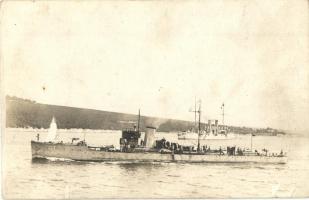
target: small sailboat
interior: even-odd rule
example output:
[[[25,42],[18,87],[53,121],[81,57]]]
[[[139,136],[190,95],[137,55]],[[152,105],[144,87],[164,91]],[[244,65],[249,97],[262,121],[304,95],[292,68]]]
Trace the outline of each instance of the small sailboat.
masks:
[[[58,139],[57,125],[56,122],[54,115],[50,124],[49,131],[48,129],[48,134],[46,140],[46,142],[52,142],[52,143],[57,141]]]

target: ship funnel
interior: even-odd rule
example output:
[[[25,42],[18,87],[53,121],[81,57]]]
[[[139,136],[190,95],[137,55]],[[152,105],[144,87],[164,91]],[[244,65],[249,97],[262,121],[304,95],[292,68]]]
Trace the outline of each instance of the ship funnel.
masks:
[[[210,132],[212,132],[211,121],[212,120],[208,120],[208,132],[212,133]]]
[[[215,127],[216,131],[214,132],[218,133],[218,120],[215,120]]]
[[[144,139],[145,147],[150,148],[154,147],[155,143],[155,136],[156,128],[154,127],[147,126],[146,129],[145,135]]]

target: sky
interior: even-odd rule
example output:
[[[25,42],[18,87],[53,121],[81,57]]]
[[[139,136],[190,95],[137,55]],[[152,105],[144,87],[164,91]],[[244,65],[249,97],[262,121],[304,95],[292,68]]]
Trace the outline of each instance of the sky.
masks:
[[[288,0],[258,1],[227,0],[223,1],[209,0],[205,1],[120,1],[4,1],[1,5],[1,46],[2,86],[5,94],[34,100],[41,103],[79,107],[136,114],[140,107],[142,115],[189,120],[194,120],[194,114],[188,111],[194,106],[195,98],[202,101],[202,122],[211,119],[221,119],[221,104],[225,103],[225,124],[258,127],[269,127],[292,130],[309,130],[309,79],[308,2],[299,0],[292,3]]]

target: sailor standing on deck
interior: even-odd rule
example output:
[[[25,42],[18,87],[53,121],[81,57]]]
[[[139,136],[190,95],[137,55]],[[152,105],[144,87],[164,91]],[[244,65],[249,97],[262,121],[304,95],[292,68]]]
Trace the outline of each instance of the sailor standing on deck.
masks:
[[[219,150],[220,156],[223,152],[221,146],[220,146]]]

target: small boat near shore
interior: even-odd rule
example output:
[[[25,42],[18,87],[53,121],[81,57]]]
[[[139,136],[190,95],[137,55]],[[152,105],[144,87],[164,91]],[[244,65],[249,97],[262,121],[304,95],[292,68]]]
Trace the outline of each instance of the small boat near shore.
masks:
[[[130,161],[163,162],[198,162],[221,163],[246,163],[250,162],[257,163],[274,163],[283,164],[287,162],[287,157],[282,151],[278,154],[271,154],[266,151],[262,153],[255,151],[247,151],[242,148],[236,146],[217,149],[210,149],[210,147],[204,146],[200,146],[199,139],[197,147],[193,146],[186,146],[173,142],[167,141],[163,138],[159,140],[155,140],[156,128],[150,126],[146,127],[145,135],[143,139],[141,138],[141,134],[139,126],[140,114],[139,115],[137,128],[135,125],[133,129],[127,129],[122,131],[122,136],[119,141],[120,143],[120,148],[116,149],[113,145],[105,146],[88,146],[85,140],[79,140],[79,138],[72,138],[71,143],[56,142],[50,141],[39,141],[39,134],[37,137],[37,141],[31,141],[31,150],[33,159],[40,158],[52,158],[67,159],[81,161]]]

